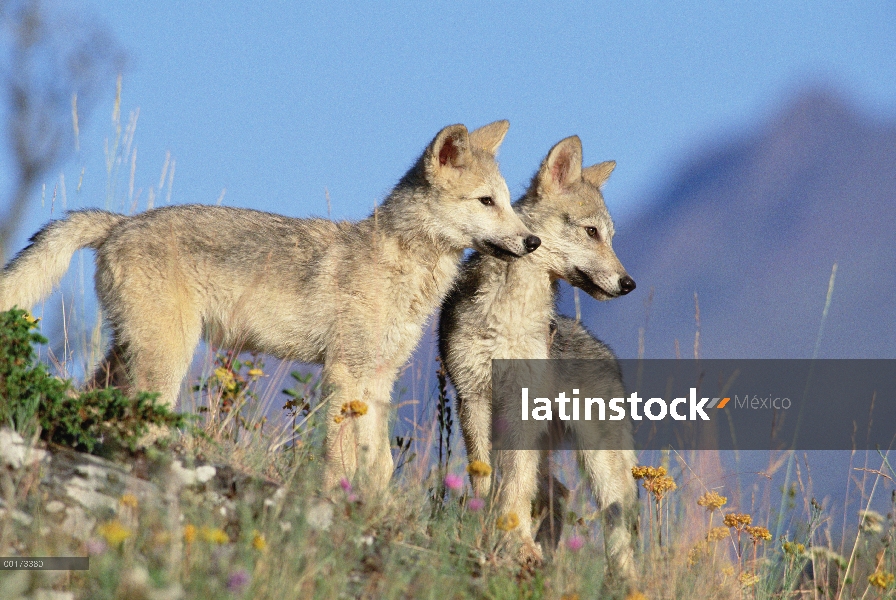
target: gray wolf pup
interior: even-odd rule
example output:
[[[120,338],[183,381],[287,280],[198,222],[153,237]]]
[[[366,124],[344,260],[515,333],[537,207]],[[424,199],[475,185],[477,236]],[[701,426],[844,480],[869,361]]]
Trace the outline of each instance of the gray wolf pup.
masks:
[[[264,352],[280,358],[322,364],[324,386],[328,391],[325,490],[358,473],[363,490],[383,491],[393,471],[388,432],[390,393],[399,368],[407,361],[422,334],[423,324],[448,292],[467,247],[507,260],[529,253],[540,244],[515,213],[494,156],[509,127],[503,120],[469,132],[462,124],[443,128],[373,214],[360,222],[335,222],[319,218],[297,219],[252,210],[196,205],[164,207],[130,217],[97,210],[78,211],[45,226],[5,268],[0,281],[0,310],[16,305],[28,308],[48,294],[67,269],[72,254],[83,247],[96,249],[96,291],[112,332],[112,346],[92,381],[160,393],[164,403],[173,406],[200,337],[221,348]],[[357,399],[367,404],[367,414],[338,423],[343,406]]]
[[[580,326],[555,316],[555,301],[558,279],[564,279],[602,301],[632,292],[635,286],[611,247],[614,228],[600,191],[616,163],[605,162],[583,169],[581,143],[577,135],[560,141],[547,155],[524,196],[514,206],[525,224],[543,240],[538,252],[510,264],[480,254],[475,254],[465,263],[454,288],[443,303],[439,329],[441,357],[457,390],[458,411],[469,460],[491,463],[491,363],[492,359],[604,356],[611,353]],[[578,451],[591,488],[604,513],[605,537],[611,566],[624,577],[634,576],[632,528],[637,509],[637,489],[629,470],[636,460],[633,451]],[[541,546],[533,540],[530,511],[539,483],[539,451],[500,451],[496,457],[502,478],[497,501],[498,515],[515,513],[521,522],[514,532],[519,540],[520,560],[539,562],[542,558]],[[489,477],[471,477],[474,492],[484,497],[491,490]],[[553,342],[550,323],[559,324]]]

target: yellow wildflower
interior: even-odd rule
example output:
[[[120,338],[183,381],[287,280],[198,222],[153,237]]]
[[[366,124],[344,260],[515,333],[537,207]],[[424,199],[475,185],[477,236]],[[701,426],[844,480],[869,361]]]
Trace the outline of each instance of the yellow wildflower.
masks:
[[[722,570],[723,575],[728,576],[733,576],[734,572],[734,567],[731,565],[724,567]]]
[[[368,405],[364,402],[360,400],[354,400],[348,403],[349,412],[351,416],[362,416],[366,414],[368,410]]]
[[[184,525],[183,534],[184,541],[188,544],[190,544],[194,542],[196,538],[197,530],[195,526],[191,524]]]
[[[713,490],[704,494],[698,499],[697,504],[706,508],[707,511],[712,512],[724,506],[727,502],[727,497],[722,496]]]
[[[490,475],[492,471],[491,467],[486,462],[475,460],[468,463],[467,470],[468,474],[475,477],[486,477]]]
[[[675,490],[677,486],[673,478],[668,476],[663,475],[652,478],[646,478],[643,482],[643,486],[646,490],[654,495],[657,501],[662,500],[665,494]]]
[[[635,480],[644,479],[654,479],[665,476],[667,472],[666,468],[661,466],[660,467],[642,466],[637,466],[632,468],[632,474]]]
[[[678,487],[672,477],[667,476],[667,471],[665,467],[637,466],[631,469],[633,478],[637,480],[642,480],[643,487],[649,492],[655,496],[658,503],[666,493],[674,490]]]
[[[256,378],[264,376],[264,373],[262,369],[256,367],[249,370],[247,374],[251,377]]]
[[[713,527],[707,534],[707,541],[711,542],[720,540],[729,537],[730,535],[729,529],[726,527]]]
[[[515,513],[511,512],[501,516],[497,519],[496,526],[499,529],[503,531],[510,531],[519,526],[519,516]]]
[[[138,499],[135,495],[128,493],[121,495],[119,500],[120,504],[127,507],[136,509],[138,506]]]
[[[266,549],[267,545],[266,541],[263,535],[256,531],[253,534],[252,547],[257,550],[262,551]]]
[[[893,584],[896,578],[893,573],[882,571],[878,571],[869,576],[868,580],[870,585],[883,589]]]
[[[368,405],[364,402],[360,400],[352,400],[354,401],[344,403],[340,409],[340,414],[333,418],[336,423],[340,423],[347,417],[356,418],[365,415],[368,411]]]
[[[782,546],[785,553],[795,555],[800,555],[804,554],[806,549],[804,545],[800,543],[792,542],[784,542]]]
[[[763,540],[768,541],[772,539],[772,536],[768,529],[762,526],[746,526],[744,529],[750,536],[754,542],[758,542]]]
[[[730,513],[724,516],[723,522],[726,526],[739,530],[743,530],[744,526],[751,525],[752,521],[751,515],[739,513]]]
[[[738,577],[739,581],[743,587],[750,587],[754,585],[760,581],[760,577],[758,575],[744,571]]]
[[[132,535],[131,529],[126,528],[119,520],[112,520],[101,525],[98,529],[99,534],[103,537],[110,546],[117,546]]]
[[[218,528],[202,527],[200,531],[200,534],[203,540],[211,543],[224,544],[229,543],[229,537],[222,529]]]
[[[236,387],[236,383],[234,373],[230,370],[224,367],[219,367],[215,369],[214,374],[222,387],[228,390],[232,390]]]
[[[40,320],[31,315],[31,313],[27,311],[26,310],[23,316],[23,317],[29,324],[34,325]]]

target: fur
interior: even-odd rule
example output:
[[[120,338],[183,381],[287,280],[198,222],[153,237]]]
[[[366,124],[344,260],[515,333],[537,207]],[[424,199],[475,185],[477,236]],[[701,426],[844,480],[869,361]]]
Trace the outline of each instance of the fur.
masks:
[[[583,169],[581,143],[575,135],[558,143],[547,155],[525,195],[513,206],[524,222],[543,241],[539,251],[512,263],[506,263],[475,253],[463,266],[457,282],[443,304],[439,328],[441,357],[457,392],[459,416],[469,459],[491,464],[491,363],[492,359],[613,358],[612,352],[576,322],[556,317],[555,306],[558,279],[564,279],[602,301],[628,293],[636,287],[612,249],[613,225],[600,190],[616,164],[608,161]],[[578,451],[593,494],[605,511],[607,550],[615,571],[630,579],[633,575],[633,541],[631,534],[637,515],[636,487],[629,471],[635,460],[634,452],[611,450]],[[496,456],[501,480],[497,501],[499,514],[516,513],[521,521],[515,531],[521,560],[539,562],[542,558],[542,547],[533,540],[531,507],[539,488],[545,489],[548,474],[542,467],[539,484],[539,451],[502,451]],[[487,477],[471,477],[474,493],[483,497],[490,492],[491,480]],[[551,332],[551,323],[557,323],[556,333]],[[586,439],[593,433],[582,431]]]
[[[0,310],[16,305],[28,308],[51,291],[64,274],[74,250],[87,247],[96,249],[96,292],[113,334],[112,346],[91,382],[160,393],[162,401],[173,408],[196,346],[202,337],[220,348],[263,352],[283,359],[321,363],[328,404],[324,485],[327,490],[359,472],[361,486],[373,492],[384,490],[393,470],[388,431],[390,396],[394,380],[421,337],[423,325],[449,290],[466,247],[511,259],[533,250],[539,243],[515,213],[495,156],[509,125],[501,120],[469,133],[462,124],[443,128],[375,212],[361,222],[335,222],[319,218],[297,219],[254,210],[198,205],[163,207],[130,217],[99,211],[78,211],[45,226],[5,269],[0,280]],[[336,424],[343,403],[360,399],[369,406],[366,415]]]

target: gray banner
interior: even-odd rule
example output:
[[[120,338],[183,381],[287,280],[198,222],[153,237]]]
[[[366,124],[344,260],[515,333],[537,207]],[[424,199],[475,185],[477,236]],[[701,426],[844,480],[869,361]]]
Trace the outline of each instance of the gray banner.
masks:
[[[554,449],[578,447],[588,449],[664,449],[766,450],[773,449],[816,450],[888,449],[896,445],[896,360],[751,360],[494,360],[492,367],[493,385],[492,440],[494,449]]]
[[[89,557],[0,557],[0,570],[89,570]]]

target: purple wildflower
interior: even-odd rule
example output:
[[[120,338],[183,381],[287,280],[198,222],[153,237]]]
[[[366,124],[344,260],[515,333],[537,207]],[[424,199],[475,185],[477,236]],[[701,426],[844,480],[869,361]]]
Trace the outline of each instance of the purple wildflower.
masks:
[[[582,549],[585,543],[585,539],[577,535],[574,535],[569,537],[566,541],[566,545],[569,550],[573,552],[576,552]]]
[[[226,586],[227,590],[233,593],[240,593],[247,585],[249,583],[250,577],[249,573],[244,569],[240,569],[233,572],[228,579]]]
[[[470,511],[475,512],[483,509],[485,505],[485,501],[481,498],[472,498],[467,501],[466,506]]]
[[[447,488],[452,491],[458,491],[462,489],[464,484],[463,479],[460,475],[454,474],[447,474],[444,480],[444,483]]]

